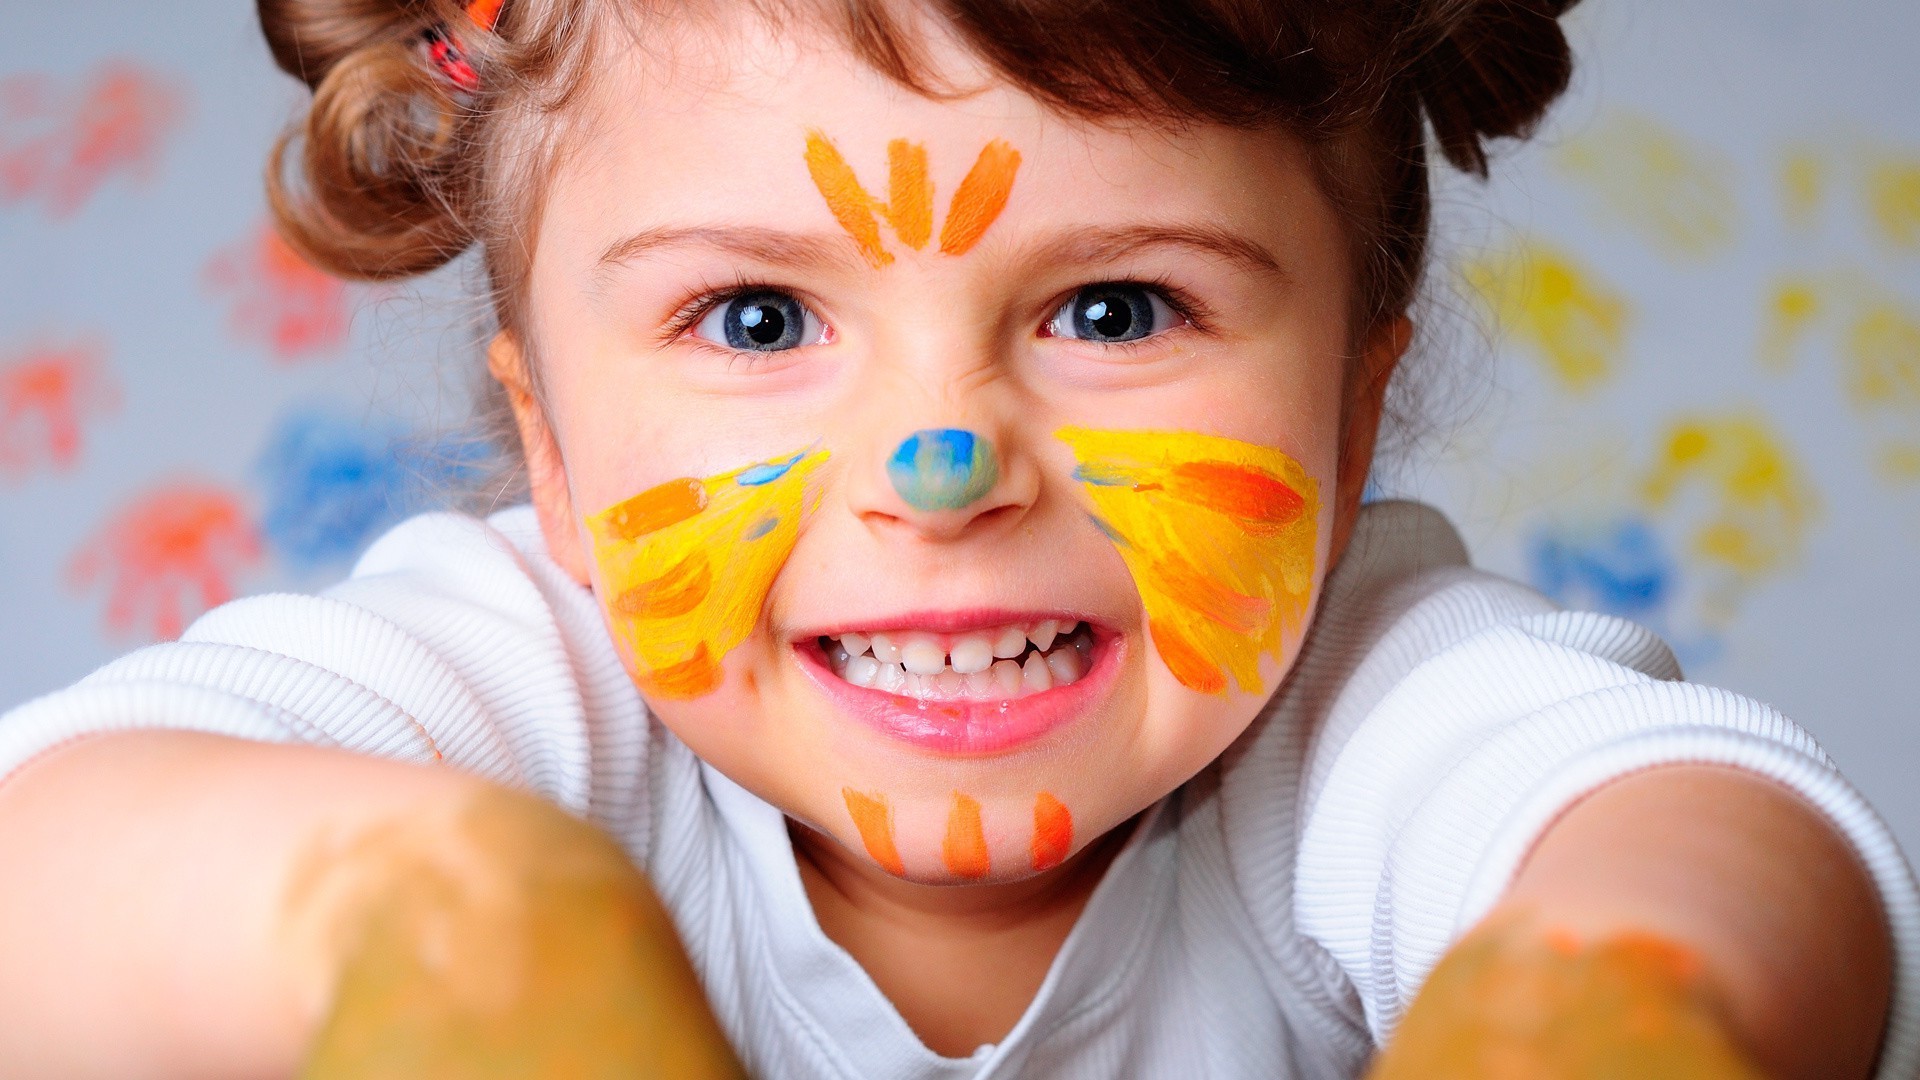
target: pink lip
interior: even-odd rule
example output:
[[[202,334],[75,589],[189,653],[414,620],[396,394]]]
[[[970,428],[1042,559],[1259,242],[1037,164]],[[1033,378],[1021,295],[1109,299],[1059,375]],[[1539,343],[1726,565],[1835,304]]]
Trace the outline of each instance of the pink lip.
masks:
[[[1122,659],[1124,637],[1088,623],[1095,635],[1092,667],[1075,683],[1009,701],[926,701],[853,685],[834,675],[814,637],[795,643],[794,652],[804,673],[846,714],[889,737],[934,752],[959,755],[990,755],[1004,752],[1037,740],[1082,716],[1111,689]],[[1033,621],[1050,616],[981,617],[975,612],[960,618],[899,619],[898,625],[942,632],[962,632],[984,626]]]

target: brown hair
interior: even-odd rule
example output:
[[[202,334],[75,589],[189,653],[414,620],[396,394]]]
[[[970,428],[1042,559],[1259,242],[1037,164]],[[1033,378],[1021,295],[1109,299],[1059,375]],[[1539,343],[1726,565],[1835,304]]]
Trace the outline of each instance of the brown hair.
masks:
[[[1526,136],[1569,82],[1572,58],[1557,19],[1577,0],[925,0],[925,7],[994,72],[1060,112],[1082,118],[1147,117],[1175,125],[1199,122],[1282,127],[1305,140],[1324,186],[1346,220],[1358,282],[1353,323],[1356,336],[1412,304],[1424,270],[1430,220],[1427,132],[1453,166],[1484,177],[1490,139]],[[271,208],[286,239],[317,266],[349,278],[387,280],[423,273],[480,244],[495,315],[504,329],[521,329],[532,223],[565,126],[565,107],[584,89],[607,19],[641,0],[508,0],[494,34],[473,28],[456,0],[257,0],[263,27],[278,64],[315,91],[309,114],[275,148],[269,171]],[[902,0],[750,0],[771,18],[806,12],[833,17],[852,50],[882,73],[925,94],[947,93],[928,70]],[[421,37],[435,26],[453,27],[481,77],[481,92],[465,96],[422,59]]]

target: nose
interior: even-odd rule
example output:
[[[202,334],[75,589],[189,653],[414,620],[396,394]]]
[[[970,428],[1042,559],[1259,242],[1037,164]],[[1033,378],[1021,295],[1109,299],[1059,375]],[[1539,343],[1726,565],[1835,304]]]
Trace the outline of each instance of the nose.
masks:
[[[977,427],[939,427],[915,430],[901,437],[879,463],[855,465],[857,475],[849,491],[857,515],[871,528],[912,533],[932,541],[950,541],[1019,519],[1033,502],[1038,488],[1038,469],[1021,454],[1004,452],[1004,441]]]

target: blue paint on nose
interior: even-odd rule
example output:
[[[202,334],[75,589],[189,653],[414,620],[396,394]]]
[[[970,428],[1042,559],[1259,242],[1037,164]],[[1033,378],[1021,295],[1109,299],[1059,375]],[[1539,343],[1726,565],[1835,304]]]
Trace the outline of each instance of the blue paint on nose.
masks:
[[[918,431],[904,440],[887,462],[887,473],[897,493],[912,507],[925,511],[962,509],[984,497],[998,481],[998,462],[992,443],[965,429],[942,428]]]

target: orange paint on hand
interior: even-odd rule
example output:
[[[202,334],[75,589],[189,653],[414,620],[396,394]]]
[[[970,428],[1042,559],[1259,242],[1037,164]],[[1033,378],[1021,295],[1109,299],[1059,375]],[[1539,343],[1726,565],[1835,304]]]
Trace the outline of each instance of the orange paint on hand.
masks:
[[[963,255],[976,244],[1004,209],[1009,199],[1021,158],[1020,153],[1004,140],[995,139],[985,146],[955,192],[941,233],[940,250],[949,255]]]
[[[942,859],[948,870],[957,877],[976,879],[986,876],[990,870],[990,859],[984,835],[979,801],[960,792],[954,792],[942,848]]]
[[[905,875],[905,868],[896,848],[892,810],[884,797],[864,794],[849,787],[843,789],[843,795],[849,814],[861,836],[865,848],[871,858],[884,869],[897,876]]]
[[[1031,844],[1032,868],[1038,872],[1060,864],[1071,851],[1073,839],[1072,816],[1067,807],[1048,792],[1040,792],[1036,798],[1034,808],[1034,834]]]
[[[1639,1077],[1696,1080],[1758,1080],[1762,1075],[1733,1038],[1719,1006],[1702,982],[1699,955],[1680,945],[1645,933],[1628,933],[1589,943],[1566,931],[1540,931],[1525,923],[1505,919],[1478,929],[1451,949],[1425,983],[1391,1042],[1368,1076],[1369,1080],[1476,1080],[1487,1077]]]
[[[190,613],[219,605],[233,596],[233,577],[243,568],[257,563],[262,555],[258,536],[237,498],[223,489],[195,483],[183,483],[157,489],[121,509],[74,557],[67,572],[72,585],[84,589],[103,576],[109,580],[108,626],[121,633],[138,628],[158,640],[178,637]]]

